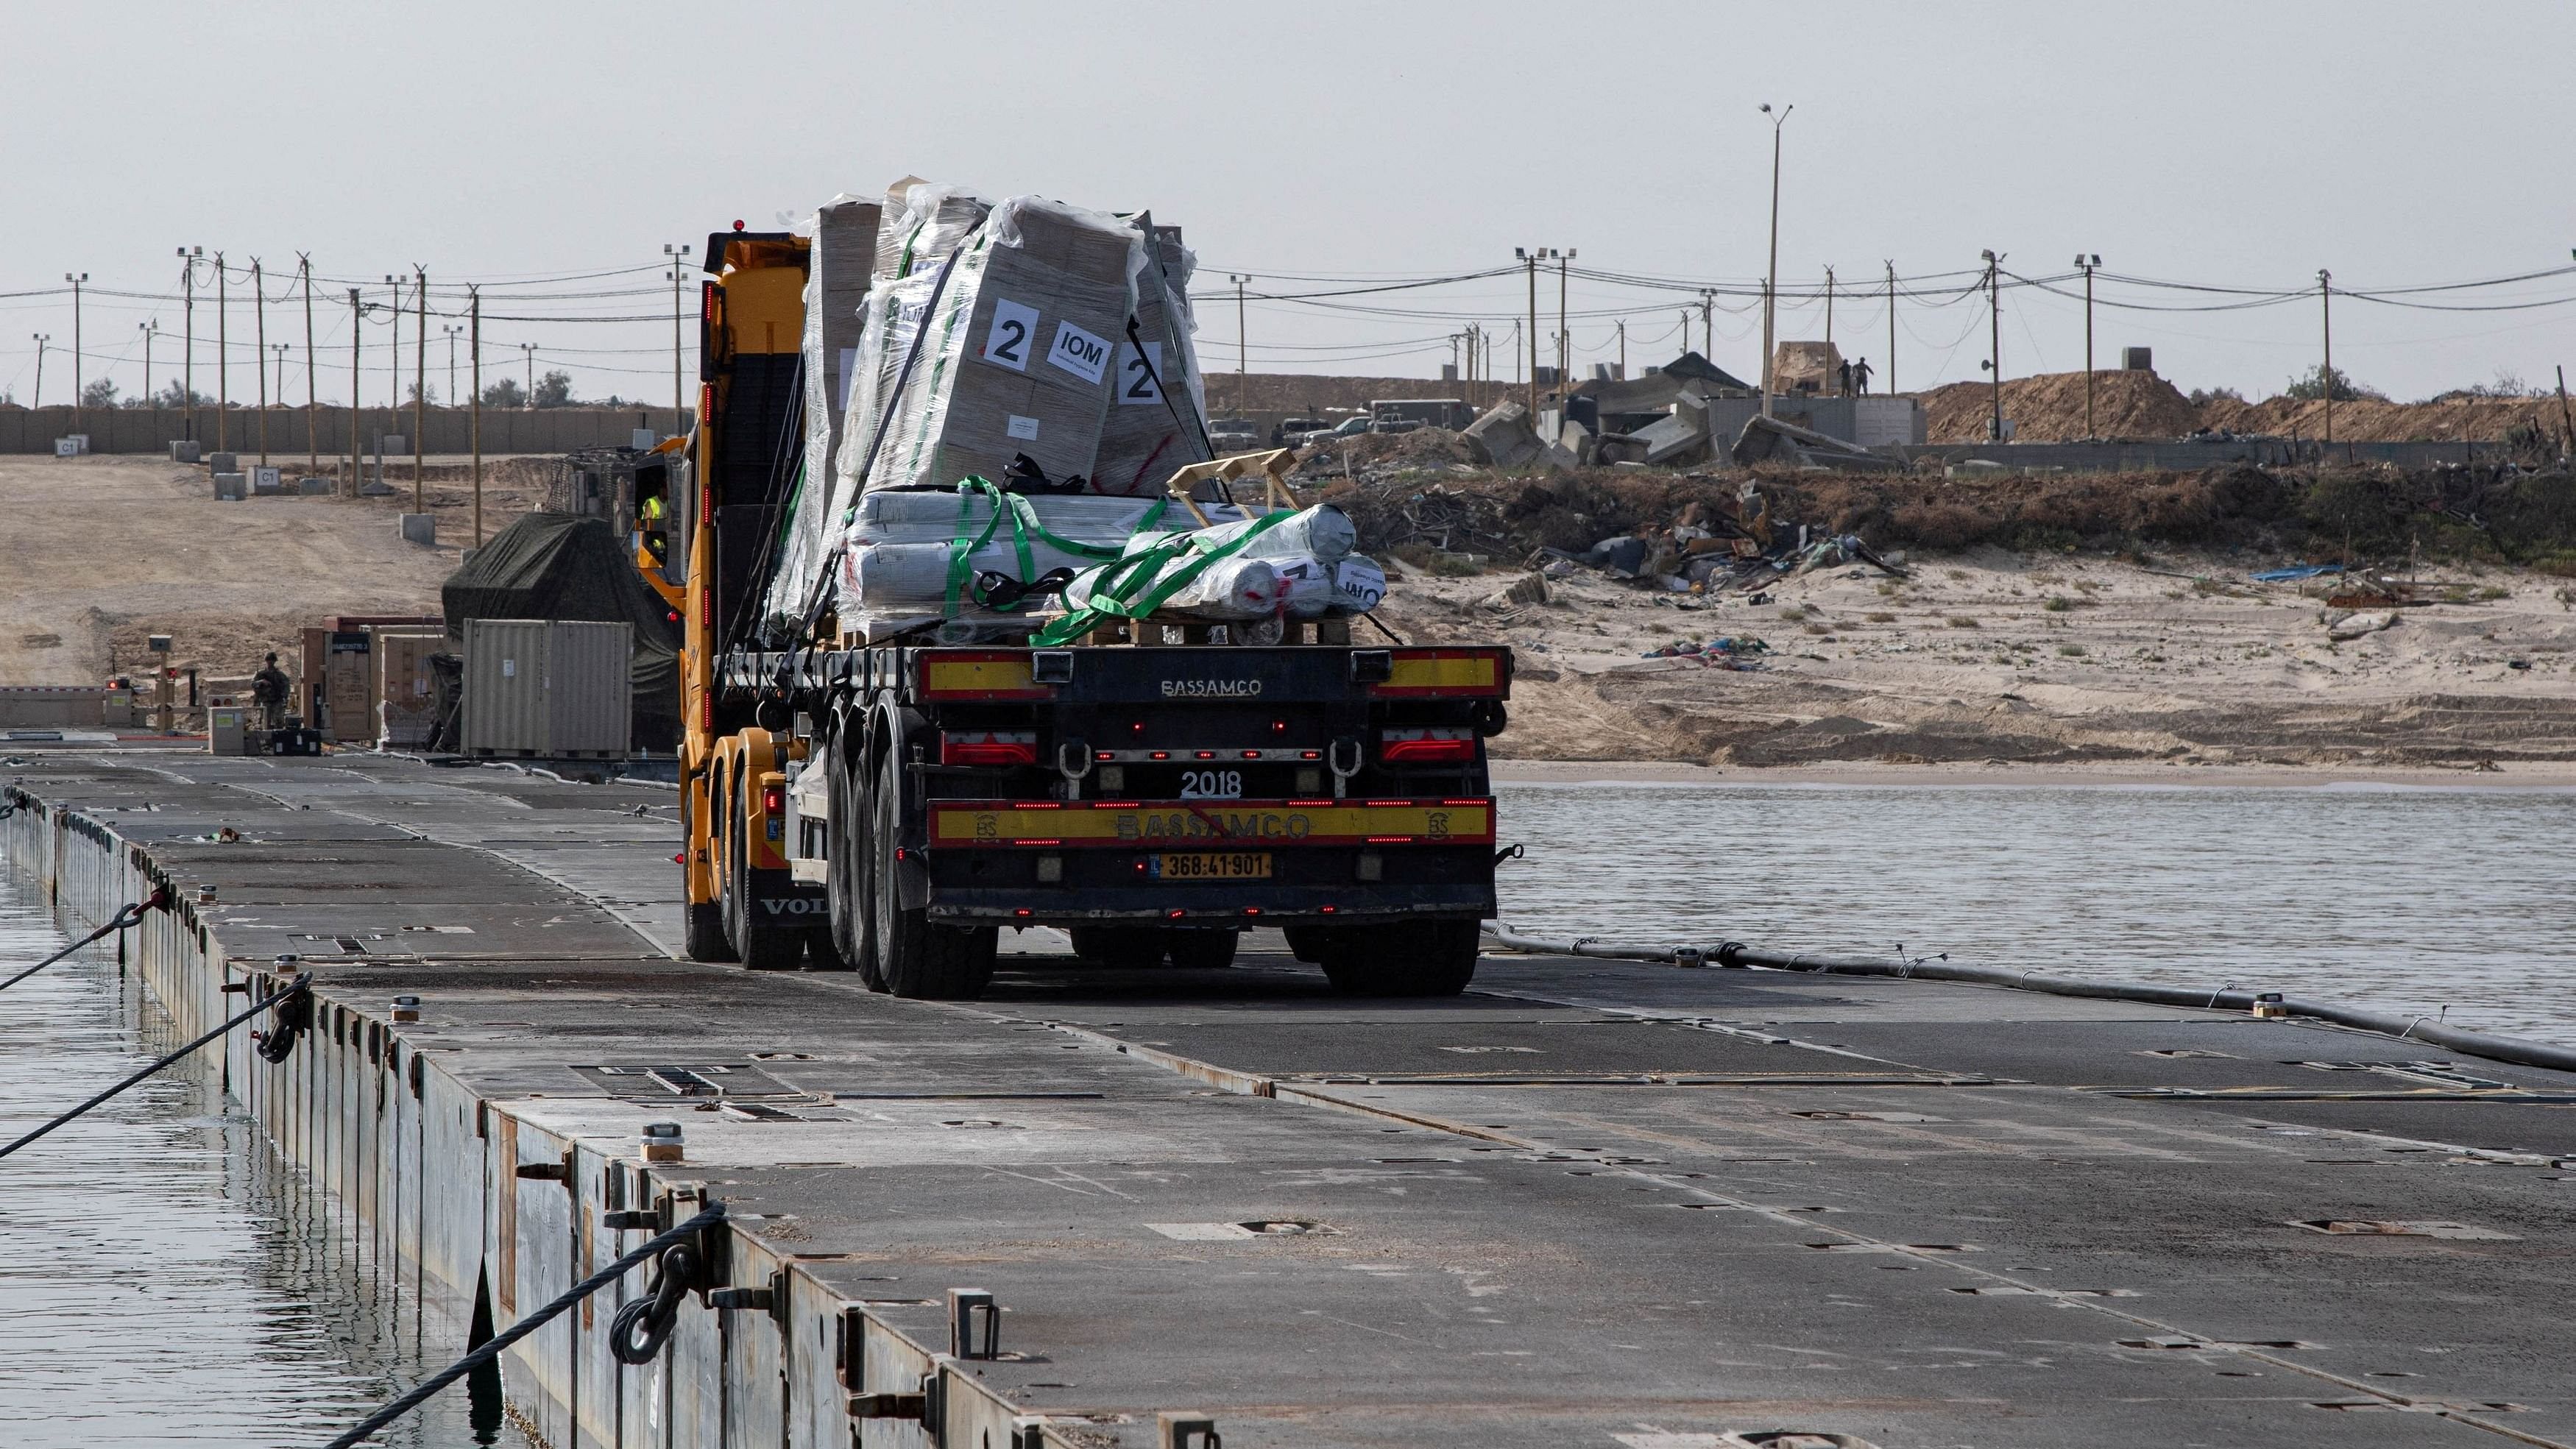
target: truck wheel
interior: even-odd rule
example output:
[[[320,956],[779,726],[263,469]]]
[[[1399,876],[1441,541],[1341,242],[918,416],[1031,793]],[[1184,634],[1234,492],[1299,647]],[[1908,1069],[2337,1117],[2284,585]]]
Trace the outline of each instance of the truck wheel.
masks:
[[[1334,931],[1321,946],[1322,970],[1335,989],[1344,995],[1386,997],[1430,997],[1458,995],[1471,982],[1477,963],[1478,923],[1471,921],[1416,921],[1368,933],[1373,939],[1366,945],[1359,934]]]
[[[875,818],[874,922],[879,970],[887,990],[896,996],[917,999],[972,999],[983,993],[994,967],[998,938],[998,927],[959,927],[930,922],[926,910],[902,908],[894,848],[901,830],[901,762],[890,750],[883,764]]]
[[[721,902],[710,902],[702,904],[687,904],[684,909],[684,955],[691,960],[701,962],[729,962],[736,959],[736,954],[727,940]]]
[[[825,891],[828,925],[814,932],[809,947],[811,965],[818,970],[854,970],[863,960],[857,940],[856,894],[852,888],[852,833],[849,828],[851,803],[845,743],[837,730],[825,743],[826,788],[830,813],[825,850]]]
[[[1082,926],[1070,928],[1069,935],[1076,955],[1088,961],[1120,969],[1149,969],[1161,965],[1165,947],[1159,930],[1148,927],[1116,926]]]
[[[1241,932],[1224,928],[1209,929],[1170,928],[1163,932],[1165,946],[1173,966],[1183,969],[1200,970],[1224,969],[1231,966],[1241,937]]]

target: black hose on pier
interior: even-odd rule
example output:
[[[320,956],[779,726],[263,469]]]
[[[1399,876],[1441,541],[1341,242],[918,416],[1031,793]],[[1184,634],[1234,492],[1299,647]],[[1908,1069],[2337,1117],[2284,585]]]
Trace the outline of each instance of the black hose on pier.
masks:
[[[233,1028],[280,1004],[309,998],[311,977],[307,973],[192,1041],[38,1127],[0,1148],[0,1158],[4,1158],[63,1126],[220,1037]]]
[[[95,931],[48,957],[0,982],[0,990],[5,990],[48,966],[66,958],[78,950],[109,935],[138,924],[149,910],[168,908],[170,901],[170,888],[163,884],[142,901],[127,905]]]
[[[1692,966],[1705,964],[1833,974],[1925,979],[1992,986],[2064,996],[2137,1002],[2182,1008],[2252,1010],[2259,997],[2273,997],[2281,1013],[2432,1045],[2490,1060],[2562,1071],[2576,1071],[2576,1048],[2452,1028],[2426,1016],[2408,1017],[2362,1010],[2336,1003],[2230,987],[2213,990],[2139,983],[2078,979],[1953,963],[1938,958],[1902,959],[1843,957],[1765,949],[1729,941],[1712,948],[1605,943],[1593,940],[1547,941],[1498,930],[1494,938],[1509,950]]]
[[[475,1369],[496,1359],[501,1352],[649,1259],[667,1250],[685,1246],[694,1256],[696,1235],[723,1222],[724,1208],[717,1203],[626,1254],[502,1332],[330,1442],[325,1449],[351,1449]],[[678,1281],[677,1275],[666,1272],[665,1281]]]

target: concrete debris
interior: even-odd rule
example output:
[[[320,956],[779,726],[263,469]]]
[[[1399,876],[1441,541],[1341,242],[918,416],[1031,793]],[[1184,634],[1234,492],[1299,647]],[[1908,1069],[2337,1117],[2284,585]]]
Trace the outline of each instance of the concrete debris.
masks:
[[[1908,467],[1903,461],[1871,452],[1849,442],[1777,419],[1757,416],[1748,421],[1731,450],[1731,459],[1741,466],[1769,462],[1852,472],[1902,472]]]
[[[2381,610],[2369,612],[2329,615],[2327,619],[2327,632],[2329,640],[2338,642],[2354,640],[2393,627],[2401,617],[2394,611]]]
[[[1522,576],[1505,588],[1485,598],[1482,602],[1486,607],[1500,611],[1505,611],[1526,605],[1541,604],[1548,600],[1549,593],[1545,576],[1541,573],[1534,572]]]
[[[1693,392],[1677,395],[1671,415],[1635,432],[1634,437],[1644,445],[1644,457],[1639,460],[1651,466],[1678,466],[1707,461],[1711,442],[1708,407],[1705,400]]]
[[[1578,466],[1576,455],[1559,443],[1544,442],[1531,424],[1529,411],[1517,402],[1504,402],[1485,412],[1462,433],[1471,456],[1485,465],[1510,470],[1540,466],[1568,469]]]

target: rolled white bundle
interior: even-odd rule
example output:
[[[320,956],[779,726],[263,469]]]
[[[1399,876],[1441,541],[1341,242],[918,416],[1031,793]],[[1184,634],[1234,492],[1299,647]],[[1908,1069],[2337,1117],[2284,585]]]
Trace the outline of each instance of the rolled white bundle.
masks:
[[[873,544],[850,549],[845,581],[861,607],[869,610],[925,606],[936,609],[946,601],[952,558],[950,543]],[[1095,560],[1055,549],[1031,539],[1029,576],[1023,579],[1018,552],[1006,536],[998,536],[968,556],[968,574],[960,590],[960,604],[971,603],[974,576],[988,571],[1022,583],[1057,568],[1086,569],[1095,566]]]
[[[1249,620],[1275,616],[1280,610],[1285,587],[1277,569],[1269,561],[1236,556],[1220,559],[1207,566],[1161,604],[1160,611],[1216,620]],[[1093,603],[1093,590],[1105,570],[1095,570],[1077,578],[1064,592],[1067,608],[1080,609]],[[1156,586],[1147,580],[1130,588],[1137,595],[1150,594]],[[1173,571],[1188,565],[1181,563],[1166,566]]]
[[[1238,550],[1236,556],[1291,561],[1303,557],[1331,564],[1351,555],[1356,543],[1356,529],[1346,513],[1331,504],[1320,504],[1302,510],[1256,534]],[[1223,547],[1251,531],[1261,520],[1256,517],[1194,531],[1198,547],[1211,550]],[[1128,541],[1127,550],[1131,554],[1170,538],[1170,533],[1142,532]]]
[[[1286,594],[1286,612],[1294,618],[1311,619],[1329,615],[1370,612],[1385,594],[1384,570],[1365,556],[1354,555],[1335,562],[1325,562],[1306,555],[1292,559],[1274,558],[1266,560],[1279,571]]]
[[[878,490],[859,496],[845,534],[853,544],[943,542],[956,536],[961,526],[961,507],[957,493],[944,490]],[[1025,496],[1023,500],[1042,527],[1064,538],[1101,547],[1120,548],[1151,513],[1160,525],[1188,518],[1178,505],[1153,499],[1063,494]],[[975,494],[965,501],[962,526],[970,538],[992,520],[993,502],[987,495]],[[995,537],[1007,536],[1011,524],[1005,518]]]

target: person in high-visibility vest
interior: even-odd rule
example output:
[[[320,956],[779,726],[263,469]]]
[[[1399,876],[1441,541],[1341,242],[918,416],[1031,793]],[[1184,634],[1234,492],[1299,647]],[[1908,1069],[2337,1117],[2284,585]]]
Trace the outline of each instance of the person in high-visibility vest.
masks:
[[[642,537],[644,545],[659,560],[667,554],[667,535],[665,524],[667,509],[663,496],[656,494],[647,496],[642,502],[639,509],[643,526]]]

